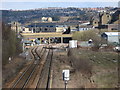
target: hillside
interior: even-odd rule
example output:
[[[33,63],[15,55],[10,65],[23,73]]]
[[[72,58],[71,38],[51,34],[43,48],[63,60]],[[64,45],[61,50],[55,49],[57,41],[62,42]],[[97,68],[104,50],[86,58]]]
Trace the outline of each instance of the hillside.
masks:
[[[88,12],[84,10],[80,10],[79,8],[66,8],[54,9],[50,8],[52,9],[43,9],[27,10],[16,11],[10,10],[2,10],[2,18],[4,22],[10,23],[12,21],[17,21],[23,24],[24,23],[37,20],[38,22],[41,18],[42,17],[52,17],[54,21],[60,20],[57,18],[64,16],[62,17],[67,17],[65,16],[70,17],[74,16],[78,16],[81,18],[78,20],[89,20],[92,15],[94,15],[95,12],[93,11]],[[90,14],[90,12],[93,12],[93,14]]]

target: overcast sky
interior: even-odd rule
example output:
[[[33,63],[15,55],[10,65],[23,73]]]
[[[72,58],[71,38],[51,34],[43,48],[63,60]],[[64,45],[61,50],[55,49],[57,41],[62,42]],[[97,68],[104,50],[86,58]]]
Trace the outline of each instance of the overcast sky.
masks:
[[[0,7],[0,9],[6,10],[10,9],[17,10],[22,10],[31,9],[40,8],[55,7],[105,7],[110,6],[117,7],[118,5],[118,1],[120,1],[120,0],[2,0],[2,7]]]

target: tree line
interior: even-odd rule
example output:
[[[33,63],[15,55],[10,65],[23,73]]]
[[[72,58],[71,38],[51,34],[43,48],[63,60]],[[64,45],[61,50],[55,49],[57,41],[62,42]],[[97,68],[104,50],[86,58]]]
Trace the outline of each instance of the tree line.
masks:
[[[7,64],[8,62],[9,57],[13,57],[19,54],[22,50],[20,40],[21,39],[17,38],[16,34],[13,30],[12,32],[10,25],[8,25],[4,23],[2,23],[2,61],[3,65]]]

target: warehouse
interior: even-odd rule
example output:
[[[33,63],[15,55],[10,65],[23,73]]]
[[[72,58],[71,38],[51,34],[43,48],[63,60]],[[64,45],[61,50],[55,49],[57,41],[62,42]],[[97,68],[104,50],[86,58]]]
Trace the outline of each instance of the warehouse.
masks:
[[[120,41],[120,32],[104,32],[101,36],[107,40],[107,42],[114,43],[119,43]]]

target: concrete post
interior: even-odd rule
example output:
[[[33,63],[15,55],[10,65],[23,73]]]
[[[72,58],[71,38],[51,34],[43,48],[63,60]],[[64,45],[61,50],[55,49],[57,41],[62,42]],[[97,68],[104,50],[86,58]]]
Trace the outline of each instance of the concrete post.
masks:
[[[42,41],[40,37],[40,44],[42,44]]]
[[[61,43],[63,43],[63,37],[61,37]]]
[[[51,43],[50,38],[49,36],[49,45]]]

